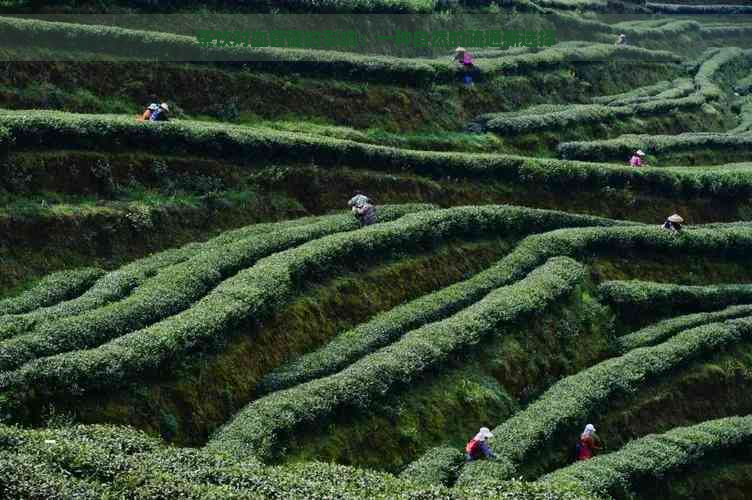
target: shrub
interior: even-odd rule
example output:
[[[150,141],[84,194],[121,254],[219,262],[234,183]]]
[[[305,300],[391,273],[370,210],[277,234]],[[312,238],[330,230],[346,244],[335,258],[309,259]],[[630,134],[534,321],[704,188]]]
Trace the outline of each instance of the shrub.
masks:
[[[676,428],[662,434],[652,434],[628,443],[621,450],[571,465],[543,477],[540,482],[547,485],[575,482],[594,494],[624,497],[629,496],[632,483],[637,480],[648,478],[663,479],[666,473],[679,470],[692,465],[699,465],[707,455],[720,452],[727,454],[736,449],[747,447],[752,443],[752,416],[722,418],[704,422],[693,426]]]
[[[515,284],[497,289],[475,304],[444,320],[426,325],[403,335],[400,340],[359,360],[341,372],[282,391],[273,393],[251,403],[216,433],[208,445],[212,449],[230,451],[238,456],[251,454],[265,461],[274,457],[283,450],[282,437],[307,424],[323,421],[348,408],[366,407],[376,399],[393,390],[397,386],[405,386],[430,369],[436,369],[445,363],[450,355],[471,347],[487,336],[503,333],[505,326],[522,320],[535,312],[540,312],[571,292],[584,277],[584,268],[570,259],[556,257]]]
[[[91,348],[132,331],[140,329],[186,309],[221,283],[241,270],[251,266],[261,258],[327,235],[356,228],[358,224],[351,214],[326,217],[318,222],[286,229],[283,224],[281,230],[264,233],[262,237],[242,239],[218,248],[197,253],[183,262],[172,265],[163,272],[143,283],[124,299],[75,316],[40,324],[31,332],[0,342],[0,371],[12,370],[34,359],[69,351]],[[387,221],[405,214],[405,210],[386,208],[380,211],[380,219]]]
[[[0,339],[9,338],[32,330],[45,322],[56,321],[79,315],[117,301],[127,296],[150,278],[171,267],[192,258],[203,250],[218,250],[238,240],[259,236],[276,229],[292,228],[319,220],[315,218],[305,218],[276,224],[257,224],[224,233],[204,243],[191,243],[180,248],[165,251],[132,262],[117,270],[105,274],[96,281],[91,288],[78,297],[52,306],[43,308],[21,315],[3,317],[0,323]]]
[[[623,135],[615,139],[596,141],[580,141],[561,143],[558,148],[559,154],[564,159],[588,160],[593,161],[624,160],[637,149],[643,149],[656,156],[665,155],[672,153],[689,153],[695,150],[705,149],[716,150],[732,150],[738,152],[752,152],[752,134],[708,133],[685,133],[674,135]]]
[[[369,321],[339,335],[323,347],[305,355],[273,371],[263,378],[259,385],[259,391],[265,393],[283,389],[334,373],[377,349],[384,347],[405,333],[428,323],[441,320],[476,302],[496,288],[510,284],[521,276],[502,262],[467,280],[427,295],[383,313]],[[566,215],[557,212],[513,207],[504,207],[508,218],[496,230],[509,236],[543,232],[562,227],[590,226],[619,224],[618,222],[588,216]]]
[[[716,309],[732,305],[752,302],[752,285],[727,285],[693,286],[648,282],[635,280],[631,281],[610,281],[602,283],[599,288],[599,293],[603,301],[610,304],[622,315],[626,317],[638,317],[650,314],[672,313],[678,311],[695,310],[699,311]]]
[[[317,76],[411,84],[424,84],[439,81],[454,81],[460,71],[450,60],[426,59],[412,59],[367,55],[325,50],[311,50],[286,48],[216,47],[201,48],[195,37],[155,32],[150,32],[111,27],[0,17],[1,41],[17,46],[47,46],[56,50],[81,49],[123,57],[141,60],[204,61],[242,61],[247,69],[287,74],[294,72]],[[574,61],[638,60],[642,62],[679,62],[675,54],[664,51],[653,51],[636,47],[616,47],[604,44],[592,44],[585,47],[569,44],[560,44],[530,55],[513,55],[505,58],[479,59],[476,65],[478,73],[489,75],[537,69]]]
[[[729,307],[720,311],[706,312],[682,316],[665,320],[623,336],[618,339],[619,350],[624,353],[639,347],[643,347],[662,342],[681,331],[708,323],[752,315],[752,305],[740,305]]]
[[[460,469],[465,459],[465,454],[456,448],[446,447],[432,449],[420,459],[413,462],[404,470],[400,473],[400,478],[412,481],[418,484],[427,485],[438,485],[451,486],[457,478]]]
[[[581,488],[569,486],[551,486],[517,481],[486,483],[451,490],[439,485],[431,486],[379,472],[338,465],[312,462],[282,466],[264,466],[247,457],[237,460],[221,453],[210,453],[205,449],[169,448],[141,433],[128,428],[103,426],[80,426],[55,429],[18,429],[2,426],[0,433],[0,493],[4,498],[91,499],[132,497],[147,500],[170,498],[212,500],[270,498],[280,499],[329,498],[352,500],[367,498],[385,499],[468,500],[486,495],[527,500],[546,498],[561,500],[590,500],[595,498]]]
[[[493,430],[492,445],[495,451],[504,461],[519,464],[534,451],[550,445],[553,438],[569,430],[575,435],[580,425],[598,409],[603,408],[616,394],[633,394],[642,386],[661,377],[687,362],[718,351],[728,345],[752,339],[752,317],[747,317],[705,325],[681,332],[662,344],[651,347],[637,348],[619,357],[610,359],[557,382],[532,404]],[[465,467],[462,474],[469,474],[468,482],[476,473],[472,467]]]
[[[148,149],[156,153],[214,155],[246,163],[251,162],[258,164],[283,160],[291,162],[315,162],[320,165],[359,165],[380,170],[409,170],[417,174],[438,177],[493,179],[519,184],[546,185],[552,188],[580,187],[590,190],[608,186],[675,195],[724,196],[749,196],[752,192],[752,170],[739,168],[647,169],[515,156],[415,151],[264,129],[201,123],[174,122],[145,125],[123,117],[72,114],[55,112],[2,112],[0,117],[16,139],[18,148],[37,148],[41,147],[101,149],[105,146],[115,149]],[[626,136],[614,141],[563,144],[560,150],[565,157],[579,156],[582,147],[593,148],[592,144],[605,144],[604,150],[615,149],[628,156],[633,147],[648,147],[630,138],[638,138],[644,143],[660,141],[675,142],[685,136]],[[733,143],[724,143],[722,147],[732,146],[738,149],[751,141],[743,136],[734,136]],[[729,137],[716,134],[693,134],[698,137]]]
[[[15,297],[0,300],[0,319],[5,315],[26,313],[42,307],[47,307],[62,301],[76,297],[86,290],[99,278],[105,273],[99,268],[82,268],[80,269],[62,271],[51,274],[41,280],[32,288]]]
[[[746,5],[686,5],[670,3],[648,3],[647,6],[654,12],[665,14],[680,14],[684,15],[688,14],[717,15],[748,14],[752,14],[752,6]]]
[[[521,134],[544,130],[550,130],[561,129],[588,123],[601,123],[607,121],[614,121],[638,115],[664,115],[668,112],[685,109],[695,109],[700,107],[705,101],[700,95],[695,95],[687,97],[662,99],[655,99],[635,104],[615,106],[591,105],[570,105],[561,110],[545,113],[535,113],[533,108],[530,114],[523,115],[518,112],[510,116],[506,113],[489,114],[481,116],[480,120],[485,122],[486,129],[499,134]]]

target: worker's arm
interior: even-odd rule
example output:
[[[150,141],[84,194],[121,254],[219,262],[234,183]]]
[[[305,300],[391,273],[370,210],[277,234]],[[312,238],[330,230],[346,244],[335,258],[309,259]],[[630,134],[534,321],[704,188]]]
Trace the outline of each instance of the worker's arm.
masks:
[[[480,445],[481,450],[486,457],[490,459],[496,458],[496,455],[495,455],[486,441],[482,441],[481,440]]]

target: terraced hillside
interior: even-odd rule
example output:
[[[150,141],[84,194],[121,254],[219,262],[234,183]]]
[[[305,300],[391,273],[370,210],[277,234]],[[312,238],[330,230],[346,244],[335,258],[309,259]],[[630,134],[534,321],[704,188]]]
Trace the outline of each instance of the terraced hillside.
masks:
[[[457,3],[421,0],[240,2],[107,2],[11,1],[0,6],[0,495],[3,499],[195,498],[628,499],[752,499],[752,202],[752,30],[743,1],[524,0]],[[345,27],[434,26],[475,32],[488,24],[537,33],[550,44],[476,48],[472,87],[450,55],[455,46],[411,48],[384,42],[357,50],[198,44],[194,28],[221,21],[229,31],[323,13],[341,17]],[[466,461],[464,446],[480,427],[490,427],[495,460]],[[354,191],[365,191],[376,204],[377,223],[362,227],[346,206]],[[574,446],[587,423],[593,423],[605,446],[591,460],[575,461]],[[146,103],[168,101],[169,122],[138,121]],[[678,233],[660,226],[674,212],[686,221]],[[630,156],[644,149],[643,166],[630,166]],[[623,32],[629,44],[613,44]]]

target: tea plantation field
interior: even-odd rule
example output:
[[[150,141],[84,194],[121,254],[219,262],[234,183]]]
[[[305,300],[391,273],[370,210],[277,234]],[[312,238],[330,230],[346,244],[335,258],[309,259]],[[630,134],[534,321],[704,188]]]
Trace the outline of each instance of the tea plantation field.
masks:
[[[752,499],[752,47],[752,6],[744,0],[520,0],[450,2],[435,0],[134,1],[14,0],[0,4],[0,498],[5,499],[724,499]],[[194,27],[221,22],[230,33],[248,23],[283,23],[326,18],[337,15],[344,26],[437,26],[475,33],[485,21],[557,37],[548,43],[473,48],[474,66],[466,71],[451,59],[455,46],[411,48],[387,43],[359,50],[198,43]],[[361,226],[346,204],[357,190],[375,200],[377,223]],[[590,460],[575,460],[575,446],[585,425],[593,423],[604,447]],[[465,445],[484,426],[496,459],[466,461]],[[138,120],[150,102],[169,104],[169,121]],[[679,233],[661,227],[672,213],[684,219]],[[644,153],[640,167],[629,164],[638,149]]]

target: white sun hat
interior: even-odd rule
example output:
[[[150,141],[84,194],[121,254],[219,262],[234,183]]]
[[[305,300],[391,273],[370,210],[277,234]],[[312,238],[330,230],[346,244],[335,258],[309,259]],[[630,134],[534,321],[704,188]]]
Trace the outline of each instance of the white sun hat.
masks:
[[[645,155],[644,151],[640,150],[638,150],[637,149],[636,154],[640,156],[645,156]]]
[[[155,103],[151,103],[148,107],[149,110],[153,111],[157,110],[159,106]]]
[[[482,427],[479,431],[475,438],[480,440],[484,440],[489,438],[493,438],[493,433],[486,427]]]
[[[684,222],[683,218],[677,214],[674,214],[667,218],[671,222],[677,223],[681,223]]]
[[[163,103],[159,104],[161,105],[159,106],[167,111],[169,111],[169,107],[168,104],[163,102]]]
[[[461,47],[457,47],[455,50],[455,52],[465,52],[466,50],[465,48]]]

